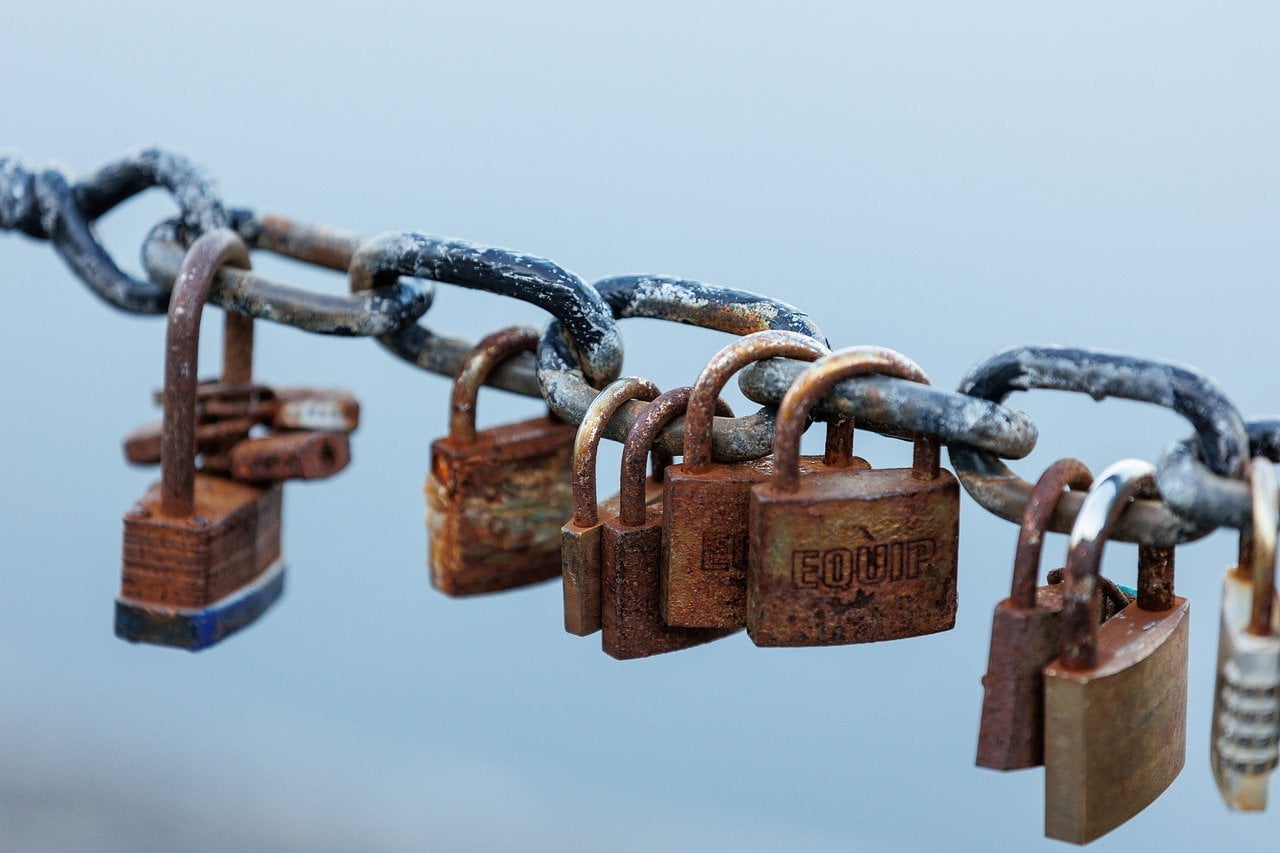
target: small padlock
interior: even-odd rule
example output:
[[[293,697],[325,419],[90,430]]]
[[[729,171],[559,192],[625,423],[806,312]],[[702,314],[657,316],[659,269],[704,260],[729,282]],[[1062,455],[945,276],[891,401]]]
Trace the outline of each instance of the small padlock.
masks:
[[[166,339],[162,477],[125,515],[121,590],[116,602],[115,627],[117,635],[127,640],[202,649],[253,622],[278,598],[283,588],[284,568],[280,553],[281,487],[258,486],[196,471],[196,374],[200,320],[216,272],[224,263],[248,268],[248,247],[231,231],[220,229],[208,232],[191,245],[171,296]],[[223,381],[246,382],[251,368],[252,318],[227,313]]]
[[[1241,531],[1239,563],[1226,574],[1222,603],[1211,747],[1211,765],[1221,795],[1229,807],[1244,811],[1260,811],[1266,809],[1268,781],[1280,758],[1280,615],[1277,611],[1275,591],[1276,528],[1280,520],[1275,472],[1269,460],[1260,456],[1250,461],[1249,475],[1253,517],[1251,529]]]
[[[1188,603],[1173,593],[1174,556],[1172,548],[1139,545],[1138,594],[1136,601],[1099,627],[1099,568],[1106,537],[1125,507],[1140,490],[1154,490],[1154,466],[1133,459],[1118,461],[1100,474],[1084,499],[1071,532],[1063,594],[1061,657],[1045,666],[1045,832],[1048,837],[1078,844],[1088,843],[1127,821],[1156,799],[1175,779],[1185,762],[1188,644]]]
[[[976,765],[1004,771],[1043,765],[1044,709],[1043,667],[1057,656],[1061,638],[1062,583],[1036,587],[1044,534],[1048,522],[1065,488],[1086,489],[1092,484],[1092,476],[1085,464],[1075,459],[1062,459],[1050,465],[1036,482],[1021,519],[1010,596],[996,605],[992,627],[988,668],[982,680],[984,691]]]
[[[619,509],[619,494],[597,505],[596,466],[599,442],[607,425],[622,405],[629,400],[652,401],[660,392],[648,379],[626,377],[616,380],[601,391],[588,407],[576,433],[573,455],[573,517],[562,527],[561,538],[565,630],[577,636],[588,636],[600,629],[601,554],[600,549],[601,529],[605,520],[616,517]],[[663,477],[667,459],[654,456],[652,475],[645,480],[645,504],[661,499]]]
[[[214,420],[196,424],[196,453],[203,453],[216,451],[231,443],[237,442],[247,437],[256,425],[253,419],[234,418],[225,420]],[[125,437],[123,446],[127,462],[138,465],[152,465],[160,463],[163,432],[163,422],[157,421],[138,428]]]
[[[740,628],[746,624],[746,584],[751,487],[768,479],[772,473],[772,456],[739,463],[713,464],[711,433],[713,421],[712,403],[732,375],[753,362],[779,356],[812,362],[830,351],[813,337],[791,331],[767,330],[740,337],[713,356],[693,384],[684,426],[684,453],[682,461],[667,470],[664,493],[662,612],[667,623],[674,626]],[[800,458],[801,475],[869,467],[866,461],[852,456],[853,429],[851,420],[839,416],[828,428],[826,456]]]
[[[274,392],[274,405],[271,412],[271,426],[275,429],[311,430],[348,433],[354,432],[359,427],[360,405],[356,397],[348,392],[334,389],[322,389],[298,387],[275,387]]]
[[[286,430],[238,442],[229,451],[230,474],[237,479],[250,482],[274,482],[286,480],[309,480],[329,478],[342,470],[350,463],[350,443],[346,432],[307,430]]]
[[[925,373],[905,355],[880,347],[854,347],[822,357],[797,377],[781,403],[776,424],[773,480],[753,486],[751,500],[747,628],[753,642],[761,646],[805,646],[869,642],[921,635],[951,629],[955,621],[959,506],[959,485],[951,473],[938,467],[938,440],[917,434],[912,469],[854,469],[801,478],[798,463],[800,439],[808,411],[842,379],[874,373],[927,383]]]
[[[645,504],[644,472],[646,459],[655,438],[665,425],[682,413],[687,405],[690,389],[686,387],[672,390],[660,395],[646,407],[642,415],[631,428],[624,446],[621,468],[621,486],[618,517],[605,521],[602,534],[603,580],[601,617],[603,650],[617,659],[633,659],[692,647],[727,635],[731,630],[672,627],[663,622],[659,598],[663,513],[661,504]]]
[[[475,423],[476,398],[481,385],[495,367],[518,353],[536,351],[539,332],[532,326],[512,326],[485,337],[464,357],[451,392],[449,434],[431,444],[431,467],[425,485],[432,585],[451,597],[493,592],[547,580],[561,573],[560,530],[572,513],[571,462],[576,428],[547,415],[517,423],[477,430]]]

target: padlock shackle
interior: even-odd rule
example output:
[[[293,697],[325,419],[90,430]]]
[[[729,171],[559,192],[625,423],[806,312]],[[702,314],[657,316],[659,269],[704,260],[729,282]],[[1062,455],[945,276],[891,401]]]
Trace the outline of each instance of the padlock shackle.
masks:
[[[607,425],[623,403],[632,400],[652,401],[660,392],[656,385],[648,379],[637,377],[622,377],[607,385],[589,405],[576,433],[572,459],[573,523],[581,527],[590,527],[598,524],[596,471],[599,444]]]
[[[521,352],[536,352],[540,332],[536,327],[529,325],[513,325],[499,330],[484,337],[464,356],[451,389],[448,438],[459,444],[475,443],[477,437],[476,422],[476,409],[479,390],[490,373],[501,364]]]
[[[799,487],[799,468],[800,442],[809,412],[837,383],[855,376],[873,374],[889,376],[928,385],[930,380],[921,367],[902,353],[886,348],[874,346],[856,346],[833,352],[820,358],[798,376],[788,390],[779,407],[775,429],[773,486],[780,492],[795,492]],[[917,434],[912,473],[924,473],[923,479],[930,479],[937,474],[937,440]]]
[[[691,391],[690,387],[680,387],[665,392],[646,405],[640,417],[630,429],[624,447],[621,461],[619,522],[626,527],[639,527],[645,523],[646,515],[645,486],[645,461],[655,439],[665,426],[685,411]]]
[[[1273,636],[1272,618],[1276,567],[1277,529],[1280,524],[1280,500],[1277,495],[1277,479],[1273,465],[1266,457],[1259,456],[1251,459],[1246,469],[1251,497],[1251,529],[1247,532],[1251,539],[1251,572],[1252,588],[1251,615],[1248,632],[1256,636],[1267,637]]]
[[[1113,464],[1100,473],[1086,494],[1070,534],[1063,593],[1061,665],[1069,669],[1084,670],[1096,667],[1100,618],[1099,582],[1102,554],[1112,528],[1131,501],[1137,498],[1156,496],[1154,466],[1142,460],[1124,459]],[[1138,607],[1148,611],[1167,610],[1173,605],[1174,548],[1170,547],[1139,545]]]
[[[1093,476],[1084,462],[1073,458],[1063,458],[1048,466],[1033,487],[1022,516],[1015,554],[1010,600],[1020,609],[1030,609],[1036,606],[1036,583],[1041,562],[1043,540],[1049,521],[1065,489],[1086,490],[1093,484]]]
[[[682,468],[689,473],[703,473],[711,467],[713,456],[712,440],[713,412],[718,396],[731,377],[746,366],[768,358],[783,357],[811,362],[829,353],[829,349],[823,342],[804,334],[786,330],[764,330],[739,337],[718,351],[707,363],[693,384],[685,417]],[[849,430],[850,458],[852,438]]]
[[[166,332],[161,453],[161,512],[172,517],[190,516],[195,510],[196,404],[199,336],[204,307],[219,269],[225,265],[250,269],[249,252],[244,240],[230,229],[213,229],[196,239],[186,253],[170,297]],[[228,337],[235,321],[228,321]]]

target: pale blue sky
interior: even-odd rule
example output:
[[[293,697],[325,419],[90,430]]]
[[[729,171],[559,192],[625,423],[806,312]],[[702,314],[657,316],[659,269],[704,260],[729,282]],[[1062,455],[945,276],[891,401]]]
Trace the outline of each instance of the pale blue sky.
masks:
[[[1220,378],[1247,417],[1280,413],[1274,376],[1280,199],[1280,14],[1272,4],[388,4],[6,4],[0,145],[83,171],[131,145],[159,142],[210,166],[231,202],[373,233],[412,227],[541,253],[586,276],[664,271],[774,294],[807,309],[837,345],[882,344],[906,351],[948,388],[987,353],[1022,342],[1107,346],[1193,362]],[[258,375],[271,381],[349,386],[365,403],[351,468],[336,481],[288,487],[285,544],[291,568],[287,596],[257,627],[200,656],[124,644],[110,634],[123,511],[153,477],[122,462],[119,437],[155,413],[148,398],[161,373],[162,323],[113,313],[71,278],[46,245],[0,234],[0,270],[9,300],[0,320],[6,423],[0,438],[0,846],[600,849],[1050,849],[1041,839],[1042,773],[997,774],[972,768],[991,606],[1007,589],[1016,529],[964,500],[959,624],[948,634],[878,646],[804,650],[756,650],[744,636],[646,661],[619,663],[562,630],[556,586],[472,601],[448,601],[427,586],[421,490],[429,441],[444,429],[447,383],[398,363],[369,341],[323,339],[259,323]],[[1188,765],[1170,792],[1094,849],[1249,849],[1280,832],[1277,816],[1232,817],[1219,802],[1206,761],[1219,582],[1235,541],[1225,533],[1181,551],[1179,591],[1193,600]],[[1058,455],[1078,455],[1096,471],[1123,455],[1151,457],[1188,429],[1175,415],[1148,407],[1041,393],[1013,398],[1041,424],[1039,449],[1015,468],[1031,478]],[[629,322],[626,370],[670,386],[689,382],[724,336],[649,322]],[[473,339],[500,323],[541,321],[531,307],[442,286],[428,322]],[[172,206],[154,193],[110,216],[100,230],[132,269],[144,230]],[[536,403],[488,391],[481,400],[482,425],[536,412]],[[860,434],[859,451],[878,466],[906,465],[906,446]],[[341,290],[340,277],[257,257],[260,267],[292,280]],[[1134,549],[1114,545],[1107,571],[1130,583]],[[617,469],[614,446],[602,454],[602,483]],[[1065,542],[1053,536],[1045,560],[1059,560]]]

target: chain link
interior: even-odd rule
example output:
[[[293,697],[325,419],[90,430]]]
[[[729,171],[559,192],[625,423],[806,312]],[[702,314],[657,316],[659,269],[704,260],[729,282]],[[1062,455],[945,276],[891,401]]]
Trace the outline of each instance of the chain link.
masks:
[[[157,148],[140,148],[109,162],[77,181],[56,167],[31,168],[14,156],[0,156],[0,228],[49,241],[78,278],[113,307],[138,314],[164,314],[190,241],[216,228],[232,228],[252,247],[348,274],[351,295],[329,294],[287,285],[251,271],[224,267],[211,288],[210,301],[234,312],[322,334],[376,337],[391,353],[425,370],[453,378],[473,345],[435,332],[418,322],[431,307],[436,281],[485,290],[532,302],[552,314],[536,354],[509,359],[487,377],[486,384],[545,400],[552,411],[567,422],[580,423],[600,388],[619,374],[624,350],[615,320],[633,317],[655,318],[742,335],[771,328],[796,332],[826,344],[826,339],[808,315],[791,305],[759,295],[670,276],[615,276],[590,284],[549,259],[406,230],[363,239],[350,232],[224,206],[209,174],[186,158]],[[1020,347],[998,353],[972,369],[956,392],[888,377],[868,376],[841,382],[817,405],[817,417],[854,416],[859,426],[907,440],[922,432],[947,444],[960,481],[979,505],[1017,523],[1032,488],[1001,461],[1025,457],[1037,443],[1037,428],[1026,415],[1002,404],[1011,391],[1044,388],[1145,401],[1171,408],[1189,418],[1197,433],[1168,447],[1158,466],[1162,500],[1136,499],[1124,513],[1111,536],[1163,547],[1201,537],[1220,525],[1247,525],[1250,495],[1240,472],[1249,453],[1280,461],[1280,420],[1245,423],[1215,382],[1189,367],[1114,353],[1056,347]],[[808,362],[776,357],[749,366],[738,375],[743,394],[766,408],[742,418],[716,417],[711,442],[715,459],[739,462],[772,452],[775,409]],[[130,276],[119,267],[93,234],[93,223],[123,202],[150,187],[163,187],[175,201],[179,214],[154,226],[142,244],[147,281]],[[634,400],[622,405],[603,433],[621,442],[645,406]],[[1079,509],[1080,497],[1067,492],[1049,521],[1049,530],[1068,531]],[[664,428],[654,447],[678,455],[683,448],[682,418]]]

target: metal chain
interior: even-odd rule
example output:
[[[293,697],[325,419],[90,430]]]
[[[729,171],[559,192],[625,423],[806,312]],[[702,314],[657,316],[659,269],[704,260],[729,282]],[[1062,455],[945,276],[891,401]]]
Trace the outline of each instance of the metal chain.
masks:
[[[551,411],[568,422],[579,423],[601,388],[620,373],[623,347],[616,320],[643,316],[742,334],[774,328],[827,341],[808,315],[793,306],[759,295],[670,276],[617,276],[590,284],[550,260],[509,250],[412,232],[395,232],[365,240],[350,232],[224,206],[209,174],[186,158],[154,147],[129,152],[76,181],[56,167],[31,168],[15,157],[0,155],[0,227],[48,241],[76,275],[107,303],[130,313],[163,314],[189,244],[211,229],[230,227],[250,246],[348,274],[351,295],[335,295],[294,287],[244,269],[222,268],[208,298],[226,310],[320,334],[375,337],[392,353],[427,371],[454,377],[473,344],[432,331],[418,322],[431,307],[436,281],[486,290],[531,302],[552,313],[536,354],[511,359],[490,373],[486,384],[545,400]],[[1000,460],[1024,458],[1036,446],[1037,428],[1026,415],[1002,404],[1011,391],[1047,388],[1148,401],[1180,411],[1196,426],[1197,435],[1168,447],[1159,464],[1162,500],[1135,500],[1112,531],[1113,538],[1169,546],[1203,536],[1219,525],[1246,526],[1250,505],[1241,467],[1250,453],[1280,460],[1280,421],[1260,421],[1247,426],[1214,381],[1187,367],[1112,353],[1055,347],[1021,347],[996,354],[970,371],[957,392],[889,377],[867,376],[842,382],[817,406],[817,417],[853,416],[860,427],[907,440],[922,432],[946,443],[964,488],[988,511],[1017,522],[1031,488]],[[716,417],[712,438],[714,458],[729,462],[761,457],[773,451],[774,410],[808,362],[775,357],[750,366],[738,376],[743,394],[766,408],[746,417]],[[93,234],[94,222],[142,190],[158,186],[168,190],[180,213],[150,229],[141,249],[147,280],[124,273]],[[621,442],[645,406],[633,400],[623,405],[603,433]],[[1068,493],[1050,520],[1050,529],[1067,530],[1079,507],[1079,497]],[[683,418],[664,428],[654,447],[677,454],[683,449]]]

